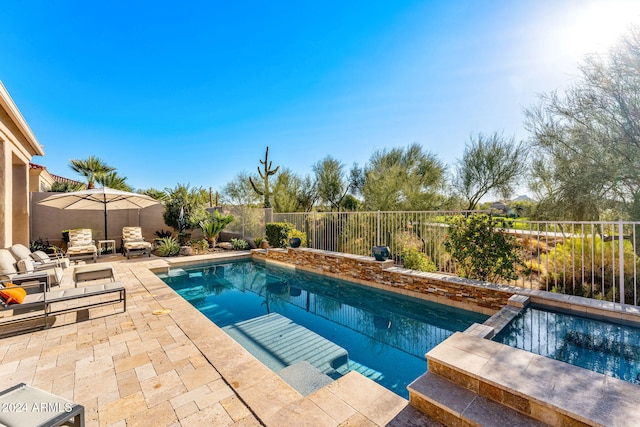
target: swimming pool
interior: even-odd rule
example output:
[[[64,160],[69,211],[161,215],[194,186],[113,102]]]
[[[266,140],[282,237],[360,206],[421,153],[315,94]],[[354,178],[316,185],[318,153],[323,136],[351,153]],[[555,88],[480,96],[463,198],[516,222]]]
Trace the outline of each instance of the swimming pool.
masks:
[[[407,385],[426,370],[425,353],[455,332],[464,330],[474,323],[482,323],[488,316],[379,290],[316,274],[285,268],[266,262],[244,261],[221,262],[172,270],[158,276],[206,316],[232,336],[266,365],[277,372],[287,364],[282,361],[289,355],[273,354],[247,339],[245,325],[268,319],[262,316],[274,313],[295,323],[316,337],[300,332],[297,336],[299,341],[292,340],[289,346],[291,351],[309,346],[309,340],[324,340],[348,351],[348,363],[336,365],[324,373],[335,379],[354,369],[404,398],[408,397]]]
[[[640,328],[616,324],[571,314],[534,307],[527,307],[493,339],[504,344],[575,365],[640,385]]]

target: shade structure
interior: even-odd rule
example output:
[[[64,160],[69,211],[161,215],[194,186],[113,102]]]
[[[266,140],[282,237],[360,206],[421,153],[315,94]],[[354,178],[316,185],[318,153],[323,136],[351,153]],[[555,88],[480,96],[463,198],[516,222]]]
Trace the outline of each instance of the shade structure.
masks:
[[[98,210],[104,212],[105,241],[107,238],[107,210],[142,209],[159,203],[157,200],[145,195],[128,192],[113,189],[106,187],[73,192],[57,194],[47,197],[37,204],[61,209],[84,210]]]

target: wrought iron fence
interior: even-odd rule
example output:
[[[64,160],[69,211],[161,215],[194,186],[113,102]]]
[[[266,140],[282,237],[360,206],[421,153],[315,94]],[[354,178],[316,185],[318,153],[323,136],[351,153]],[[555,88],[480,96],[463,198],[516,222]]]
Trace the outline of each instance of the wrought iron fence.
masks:
[[[638,283],[640,222],[605,222],[531,221],[504,219],[498,223],[500,230],[516,237],[526,268],[519,268],[519,279],[505,283],[525,287],[582,296],[623,303],[640,305]],[[307,234],[308,246],[312,248],[370,256],[373,245],[389,246],[394,262],[402,265],[402,251],[414,247],[427,255],[436,265],[439,272],[458,274],[458,267],[445,250],[443,244],[447,236],[448,218],[457,215],[467,215],[481,211],[398,211],[394,212],[349,212],[273,213],[273,221],[289,222]]]

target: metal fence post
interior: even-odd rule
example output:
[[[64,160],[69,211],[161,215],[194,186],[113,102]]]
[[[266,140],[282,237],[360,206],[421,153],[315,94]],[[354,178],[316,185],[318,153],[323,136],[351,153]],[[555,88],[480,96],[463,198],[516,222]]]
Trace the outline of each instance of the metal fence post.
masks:
[[[620,301],[621,304],[625,304],[625,300],[624,265],[624,255],[625,257],[624,248],[624,233],[623,222],[621,219],[618,223],[619,247],[619,279]]]
[[[378,246],[381,245],[380,240],[380,210],[378,210],[377,213],[377,243],[376,243]]]

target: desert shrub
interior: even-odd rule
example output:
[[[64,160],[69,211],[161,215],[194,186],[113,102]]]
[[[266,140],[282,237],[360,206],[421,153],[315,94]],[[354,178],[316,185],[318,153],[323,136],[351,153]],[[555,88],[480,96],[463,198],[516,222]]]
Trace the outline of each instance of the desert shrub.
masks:
[[[498,282],[502,279],[507,280],[517,280],[516,270],[517,266],[525,267],[518,245],[514,237],[507,234],[501,229],[497,228],[496,221],[486,214],[474,214],[467,217],[461,216],[452,217],[449,221],[448,237],[444,244],[445,249],[458,264],[459,274],[463,277],[480,280]]]
[[[430,258],[426,255],[415,248],[411,248],[406,250],[401,253],[403,260],[403,264],[404,268],[421,271],[430,272],[436,272],[436,266]]]
[[[171,237],[173,233],[170,231],[162,229],[163,230],[159,230],[155,231],[155,236],[156,234],[157,238],[162,238]]]
[[[189,242],[191,247],[198,253],[202,252],[203,254],[207,250],[209,246],[209,242],[205,239],[200,239],[198,240],[193,240]]]
[[[599,235],[582,238],[570,238],[558,244],[548,253],[541,256],[540,264],[545,267],[546,273],[544,278],[553,288],[555,292],[584,296],[612,301],[619,299],[619,240],[603,241]],[[632,242],[624,240],[623,246],[625,293],[625,299],[627,303],[633,300],[634,272],[640,270],[640,260],[634,252]]]
[[[206,213],[206,217],[198,223],[205,238],[209,241],[210,247],[214,247],[217,237],[221,231],[223,231],[226,226],[231,223],[235,218],[231,215],[223,215],[217,210],[212,213]]]
[[[157,253],[161,256],[172,256],[177,255],[180,249],[180,246],[178,242],[175,238],[171,237],[166,237],[158,239]]]
[[[47,239],[46,243],[41,239],[37,239],[39,240],[31,241],[30,244],[29,248],[31,252],[40,251],[47,252],[51,246]]]
[[[246,250],[249,246],[248,242],[246,240],[242,239],[232,238],[230,242],[235,250]]]

